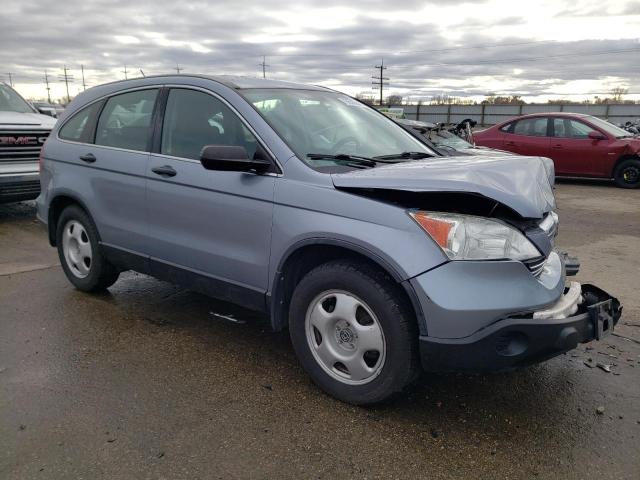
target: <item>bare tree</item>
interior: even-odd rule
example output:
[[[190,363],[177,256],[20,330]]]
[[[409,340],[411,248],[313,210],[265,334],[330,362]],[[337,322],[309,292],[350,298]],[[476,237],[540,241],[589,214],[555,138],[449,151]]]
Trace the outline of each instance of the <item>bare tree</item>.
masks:
[[[389,95],[387,98],[387,104],[390,105],[401,105],[403,101],[403,97],[400,95]]]
[[[622,97],[628,93],[628,89],[623,87],[616,87],[612,89],[610,93],[612,97],[611,99],[612,101],[617,103],[621,103],[623,99],[624,98]]]

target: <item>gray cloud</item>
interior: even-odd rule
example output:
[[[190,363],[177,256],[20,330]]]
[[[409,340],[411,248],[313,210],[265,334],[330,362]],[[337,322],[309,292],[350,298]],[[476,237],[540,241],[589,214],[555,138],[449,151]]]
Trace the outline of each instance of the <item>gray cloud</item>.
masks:
[[[455,27],[460,36],[453,46],[435,17],[430,25],[417,27],[411,23],[411,11],[426,6],[424,1],[404,1],[401,10],[407,13],[407,20],[379,20],[367,14],[371,11],[386,12],[390,4],[385,0],[369,0],[355,4],[360,14],[347,26],[330,28],[326,25],[294,31],[281,14],[291,12],[291,1],[277,0],[268,3],[255,1],[183,2],[160,0],[149,2],[133,2],[129,0],[69,0],[54,5],[43,1],[13,2],[1,13],[0,44],[10,47],[0,49],[0,62],[5,72],[12,71],[17,83],[41,84],[45,68],[55,77],[63,65],[70,67],[78,85],[80,64],[84,65],[90,86],[121,77],[124,64],[136,77],[140,68],[147,74],[169,73],[179,64],[188,73],[257,75],[262,55],[267,55],[269,77],[312,83],[334,80],[336,88],[349,87],[371,92],[372,67],[384,56],[391,88],[425,96],[446,91],[448,82],[453,86],[450,93],[460,95],[481,95],[497,89],[478,84],[478,77],[493,77],[497,81],[520,79],[518,93],[535,95],[553,89],[541,80],[552,79],[558,85],[573,80],[617,76],[629,84],[636,84],[640,71],[637,54],[588,55],[594,52],[640,48],[637,40],[591,40],[576,42],[543,42],[523,44],[528,39],[520,37],[496,39],[491,34],[491,26],[522,24],[524,19],[516,16],[488,17],[462,23]],[[322,7],[355,6],[344,1],[327,0]],[[273,32],[284,32],[285,41],[273,41]],[[265,37],[269,42],[247,42],[248,37]],[[316,5],[312,2],[298,1],[295,8]],[[293,52],[281,52],[280,47],[298,48]],[[349,52],[366,50],[371,53],[353,55]],[[492,45],[488,48],[473,48],[481,45]]]

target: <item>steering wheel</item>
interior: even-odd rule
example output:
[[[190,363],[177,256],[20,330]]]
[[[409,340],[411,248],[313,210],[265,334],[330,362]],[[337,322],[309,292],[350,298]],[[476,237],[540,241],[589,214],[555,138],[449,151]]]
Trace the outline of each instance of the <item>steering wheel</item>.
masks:
[[[353,143],[356,145],[356,149],[358,149],[361,145],[357,138],[356,138],[352,136],[347,136],[339,141],[333,146],[332,151],[333,154],[346,153],[346,152],[341,151],[343,146],[349,143]]]

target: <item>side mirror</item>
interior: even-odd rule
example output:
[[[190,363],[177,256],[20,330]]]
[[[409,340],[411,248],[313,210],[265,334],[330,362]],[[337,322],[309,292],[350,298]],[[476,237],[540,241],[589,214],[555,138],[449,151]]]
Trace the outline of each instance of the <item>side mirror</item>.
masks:
[[[263,173],[271,167],[271,162],[265,159],[257,158],[250,159],[245,148],[241,146],[219,145],[209,145],[202,148],[200,160],[204,168],[208,170],[227,171],[250,172]]]
[[[599,132],[593,130],[588,133],[588,138],[593,140],[595,141],[606,140],[607,138],[606,136]]]

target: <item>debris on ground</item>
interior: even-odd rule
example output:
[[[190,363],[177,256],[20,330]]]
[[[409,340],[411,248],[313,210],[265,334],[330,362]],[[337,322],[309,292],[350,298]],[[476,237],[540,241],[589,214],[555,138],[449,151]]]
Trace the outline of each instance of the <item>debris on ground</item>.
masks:
[[[608,364],[598,363],[595,365],[602,370],[608,373],[612,372],[611,371],[611,365]]]
[[[598,406],[596,409],[596,413],[600,415],[604,414],[605,412],[605,407],[603,406]]]
[[[233,323],[240,324],[245,324],[246,322],[245,320],[239,319],[234,316],[235,315],[229,314],[223,314],[210,311],[209,314],[210,315],[217,318]]]

